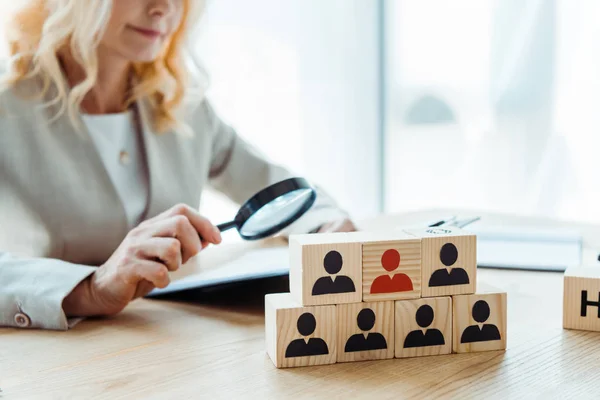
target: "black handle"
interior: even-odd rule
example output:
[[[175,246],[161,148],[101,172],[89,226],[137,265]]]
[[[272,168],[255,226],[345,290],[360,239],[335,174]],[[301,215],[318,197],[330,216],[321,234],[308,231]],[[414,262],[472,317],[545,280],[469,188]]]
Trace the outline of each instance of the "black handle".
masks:
[[[237,226],[237,225],[234,219],[233,221],[228,222],[217,225],[217,228],[222,232],[226,231]]]

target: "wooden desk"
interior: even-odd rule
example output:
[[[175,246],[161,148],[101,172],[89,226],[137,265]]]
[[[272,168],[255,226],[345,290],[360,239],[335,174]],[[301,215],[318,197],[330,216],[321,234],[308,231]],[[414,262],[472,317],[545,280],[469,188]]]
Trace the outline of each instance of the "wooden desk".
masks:
[[[286,284],[256,283],[230,290],[227,299],[215,294],[181,300],[137,300],[115,318],[86,320],[68,332],[0,329],[0,399],[28,397],[47,398],[90,398],[94,395],[105,398],[289,398],[294,397],[353,398],[358,396],[372,398],[473,398],[590,397],[599,392],[600,374],[597,364],[600,351],[600,333],[562,330],[562,273],[479,269],[478,280],[495,284],[508,292],[508,347],[506,351],[340,364],[318,367],[276,370],[265,352],[264,339],[263,294],[285,289]],[[447,210],[374,219],[361,227],[388,229],[399,221],[447,215]],[[600,239],[600,227],[577,225],[586,236],[587,258],[591,260]],[[512,223],[536,220],[487,214],[489,219]],[[556,225],[539,219],[539,224]]]

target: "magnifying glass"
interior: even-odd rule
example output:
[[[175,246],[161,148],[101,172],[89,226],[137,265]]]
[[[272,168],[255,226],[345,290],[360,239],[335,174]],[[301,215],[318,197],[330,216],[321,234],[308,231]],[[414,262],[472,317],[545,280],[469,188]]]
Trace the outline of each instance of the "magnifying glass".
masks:
[[[220,224],[216,226],[221,232],[236,228],[243,239],[250,240],[258,240],[275,234],[290,225],[302,216],[314,203],[316,199],[316,191],[305,179],[296,177],[284,180],[269,186],[254,195],[240,208],[233,221]]]

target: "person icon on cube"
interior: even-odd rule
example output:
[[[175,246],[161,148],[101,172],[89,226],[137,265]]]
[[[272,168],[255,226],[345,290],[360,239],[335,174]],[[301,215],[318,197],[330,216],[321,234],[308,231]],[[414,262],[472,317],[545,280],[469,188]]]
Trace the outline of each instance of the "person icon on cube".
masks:
[[[450,268],[449,272],[447,268],[437,269],[431,276],[429,282],[429,287],[449,286],[466,284],[470,283],[469,277],[467,273],[463,268],[457,267],[453,267],[458,259],[458,250],[453,243],[445,243],[440,250],[440,260],[445,266]]]
[[[410,278],[405,273],[396,273],[391,278],[388,274],[379,276],[374,280],[371,286],[370,290],[370,294],[389,293],[411,291],[413,290],[413,284]],[[381,258],[381,265],[386,271],[391,272],[395,270],[399,267],[401,259],[400,254],[396,249],[388,249],[383,254]]]
[[[429,346],[444,345],[445,341],[444,337],[441,331],[432,327],[431,329],[426,329],[425,333],[421,330],[415,330],[410,332],[405,339],[404,344],[404,348],[423,347]],[[426,304],[419,307],[416,313],[416,321],[419,326],[424,329],[428,327],[433,323],[434,317],[434,311],[432,307]]]
[[[313,296],[318,295],[334,294],[355,292],[356,291],[354,283],[350,277],[343,275],[338,275],[333,278],[330,276],[322,277],[317,280],[313,286],[312,293]],[[342,256],[338,251],[332,250],[327,253],[324,258],[324,268],[327,273],[331,275],[335,275],[341,271],[343,264],[343,260]]]
[[[328,347],[325,341],[320,338],[311,338],[307,341],[305,337],[313,334],[316,328],[316,320],[313,314],[306,312],[299,316],[297,323],[298,332],[305,338],[297,339],[294,340],[287,346],[285,356],[286,358],[297,357],[324,355],[329,353]]]
[[[479,300],[473,305],[472,312],[473,319],[480,324],[483,324],[481,327],[478,325],[471,325],[464,330],[461,337],[461,343],[468,343],[488,341],[501,340],[501,336],[497,327],[492,324],[484,324],[485,321],[487,321],[490,315],[490,308],[487,302],[483,300]]]
[[[365,333],[354,334],[347,340],[344,351],[350,352],[387,349],[387,342],[385,338],[381,333],[373,332],[369,332],[365,338]],[[374,327],[376,318],[375,314],[371,308],[365,308],[358,313],[357,320],[357,324],[360,329],[365,332],[370,331]]]

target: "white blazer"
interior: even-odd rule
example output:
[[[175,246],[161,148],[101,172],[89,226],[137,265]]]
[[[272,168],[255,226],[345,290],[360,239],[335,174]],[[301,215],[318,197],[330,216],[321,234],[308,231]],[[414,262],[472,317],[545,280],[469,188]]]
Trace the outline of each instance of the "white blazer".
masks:
[[[66,114],[50,123],[56,112],[55,106],[45,107],[41,104],[53,96],[54,90],[49,91],[44,99],[34,100],[21,97],[41,92],[39,80],[31,79],[0,95],[0,326],[65,330],[71,326],[62,309],[62,301],[74,287],[107,260],[128,233],[125,210],[88,132],[77,132]],[[143,146],[148,162],[150,192],[148,209],[145,218],[150,218],[180,202],[198,208],[203,188],[209,184],[238,203],[242,203],[263,187],[292,175],[287,169],[269,162],[217,117],[207,100],[199,101],[187,110],[186,121],[196,132],[191,139],[175,133],[155,134],[150,124],[148,103],[143,100],[138,102],[143,128]],[[286,233],[308,232],[326,221],[347,216],[319,189],[317,202],[309,212]]]

